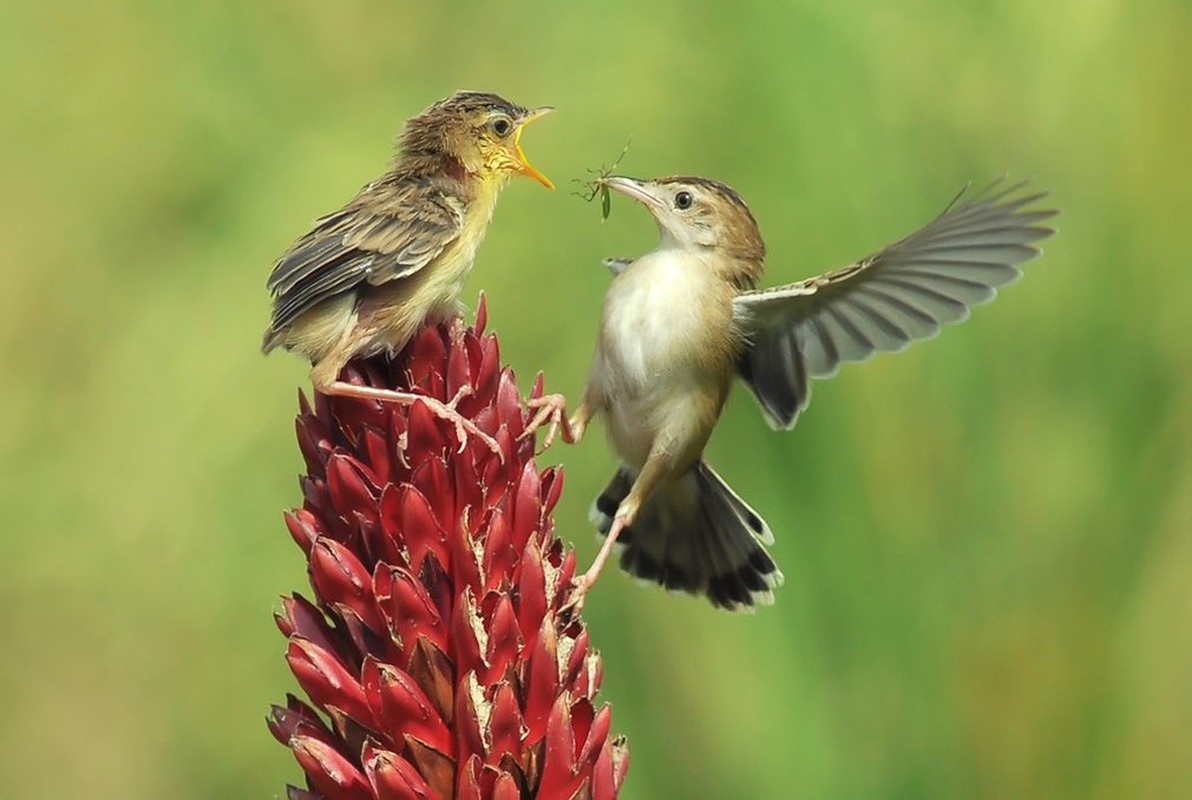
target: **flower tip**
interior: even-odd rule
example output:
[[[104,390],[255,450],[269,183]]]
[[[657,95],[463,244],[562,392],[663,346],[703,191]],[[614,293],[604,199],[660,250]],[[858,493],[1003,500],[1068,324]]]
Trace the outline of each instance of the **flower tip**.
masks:
[[[488,315],[486,294],[481,290],[478,299],[473,328],[477,337],[479,337],[483,335],[487,325]]]

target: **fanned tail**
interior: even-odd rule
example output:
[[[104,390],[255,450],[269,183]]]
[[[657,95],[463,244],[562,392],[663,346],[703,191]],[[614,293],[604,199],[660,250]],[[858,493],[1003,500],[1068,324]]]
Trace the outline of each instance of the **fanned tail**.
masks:
[[[658,486],[641,508],[634,522],[619,535],[618,546],[620,568],[633,575],[675,590],[704,595],[716,606],[730,610],[745,610],[773,603],[773,589],[782,584],[783,576],[764,546],[774,542],[767,524],[707,464],[700,460],[683,476]],[[618,506],[628,494],[636,476],[630,468],[623,465],[594,503],[591,517],[603,536],[608,534]]]

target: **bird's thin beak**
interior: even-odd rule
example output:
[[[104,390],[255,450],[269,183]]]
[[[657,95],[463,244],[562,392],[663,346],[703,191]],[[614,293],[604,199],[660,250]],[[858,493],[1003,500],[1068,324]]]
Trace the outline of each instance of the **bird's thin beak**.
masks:
[[[665,206],[661,200],[656,196],[645,182],[625,176],[610,176],[601,180],[602,184],[626,196],[639,201],[652,210],[662,210]]]
[[[553,189],[554,185],[543,173],[530,164],[520,145],[520,139],[525,126],[537,119],[554,111],[554,107],[544,106],[530,111],[519,121],[514,140],[514,147],[517,158],[520,163],[520,173],[537,181],[548,189]]]

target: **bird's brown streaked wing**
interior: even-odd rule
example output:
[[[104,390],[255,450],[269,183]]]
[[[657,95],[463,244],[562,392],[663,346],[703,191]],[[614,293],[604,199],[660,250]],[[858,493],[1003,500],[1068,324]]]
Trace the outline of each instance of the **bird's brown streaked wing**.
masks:
[[[734,301],[734,314],[746,333],[748,343],[738,363],[740,376],[748,383],[772,426],[789,429],[809,400],[809,378],[831,378],[842,363],[862,361],[879,351],[900,351],[914,341],[934,337],[942,326],[966,319],[972,307],[993,300],[997,289],[1021,277],[1018,265],[1040,254],[1034,243],[1055,232],[1041,223],[1057,214],[1052,209],[1036,210],[1028,207],[1046,196],[1045,192],[1023,192],[1025,182],[1007,186],[1000,182],[965,200],[963,191],[937,218],[923,228],[856,264],[793,284],[739,295]]]
[[[464,209],[462,201],[430,183],[385,186],[383,197],[370,185],[346,208],[317,220],[314,229],[296,242],[277,262],[266,285],[275,298],[271,331],[281,330],[301,314],[325,300],[366,284],[377,285],[408,276],[423,268],[461,233]]]

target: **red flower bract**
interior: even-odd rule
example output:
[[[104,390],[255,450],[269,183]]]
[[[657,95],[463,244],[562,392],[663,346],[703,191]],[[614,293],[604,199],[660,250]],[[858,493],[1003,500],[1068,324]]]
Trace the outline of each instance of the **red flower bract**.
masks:
[[[308,473],[301,479],[305,505],[286,517],[291,535],[307,555],[314,600],[292,594],[275,617],[288,641],[287,662],[311,703],[289,696],[286,706],[275,706],[267,722],[277,739],[291,748],[307,779],[307,789],[289,788],[290,797],[335,800],[614,798],[628,768],[628,751],[622,737],[610,737],[610,708],[593,706],[602,667],[581,620],[563,611],[576,560],[553,535],[552,511],[563,487],[561,471],[535,469],[533,437],[518,441],[528,419],[511,370],[500,367],[496,337],[483,334],[485,313],[482,299],[474,330],[429,326],[398,356],[356,361],[345,372],[351,382],[418,392],[447,402],[459,395],[457,409],[500,443],[501,457],[473,435],[461,443],[454,425],[437,417],[422,403],[406,406],[318,394],[313,411],[303,398],[296,431]]]

